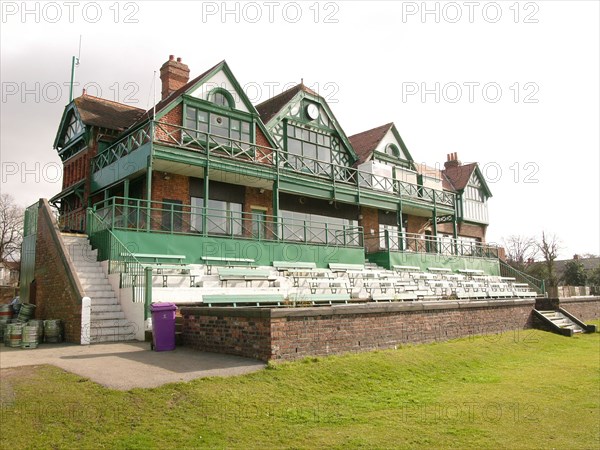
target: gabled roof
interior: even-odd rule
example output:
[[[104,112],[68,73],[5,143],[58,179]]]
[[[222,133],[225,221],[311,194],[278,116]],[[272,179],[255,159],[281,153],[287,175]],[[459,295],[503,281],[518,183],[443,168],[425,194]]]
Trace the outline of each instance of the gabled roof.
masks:
[[[477,162],[468,164],[446,167],[444,170],[445,174],[456,190],[460,191],[464,189],[468,183],[474,171],[477,166]]]
[[[353,147],[359,158],[358,164],[361,164],[369,159],[374,151],[390,129],[395,124],[389,123],[351,136],[349,136],[349,139]]]
[[[302,83],[297,85],[263,102],[257,105],[256,108],[261,118],[265,124],[275,116],[298,92],[303,91],[315,96],[319,96],[316,92],[307,87]]]
[[[84,124],[94,126],[120,131],[125,130],[139,119],[145,112],[144,110],[124,104],[85,94],[73,100],[78,111],[80,119]]]

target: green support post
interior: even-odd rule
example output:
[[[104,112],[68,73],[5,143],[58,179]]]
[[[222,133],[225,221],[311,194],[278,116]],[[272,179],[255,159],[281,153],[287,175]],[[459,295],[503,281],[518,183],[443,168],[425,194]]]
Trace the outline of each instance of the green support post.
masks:
[[[207,165],[204,172],[203,197],[203,201],[202,224],[202,232],[203,236],[207,236],[207,228],[208,224],[207,217],[209,197],[210,192],[209,189],[209,184],[210,182],[208,162],[207,160]]]
[[[151,226],[151,212],[152,190],[152,175],[153,171],[151,161],[151,157],[149,157],[148,160],[147,174],[146,187],[146,196],[147,200],[146,213],[147,214],[146,221],[146,230],[150,232]]]
[[[124,225],[125,228],[128,228],[129,224],[128,204],[129,198],[129,180],[127,177],[124,181],[123,191],[123,195],[125,199],[124,201],[123,210],[123,214],[125,222]]]
[[[152,302],[152,267],[144,267],[144,275],[145,273],[144,282],[145,287],[144,298],[144,320],[148,319],[150,316],[150,306]],[[132,289],[137,289],[134,285]]]
[[[279,223],[278,221],[279,217],[279,181],[276,179],[273,183],[273,223],[273,230],[275,234],[276,239],[280,241]]]
[[[398,203],[397,216],[397,223],[400,230],[400,233],[398,233],[399,238],[398,241],[398,247],[399,251],[404,251],[404,234],[403,230],[402,209],[402,200],[400,199]]]

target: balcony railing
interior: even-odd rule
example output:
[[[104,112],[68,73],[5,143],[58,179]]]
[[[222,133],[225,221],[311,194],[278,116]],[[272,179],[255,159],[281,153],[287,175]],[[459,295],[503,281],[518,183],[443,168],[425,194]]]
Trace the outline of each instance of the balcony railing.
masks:
[[[248,239],[256,241],[273,241],[349,247],[363,247],[363,232],[361,226],[341,225],[284,218],[232,210],[211,209],[205,207],[118,197],[114,197],[98,203],[94,206],[95,214],[111,229],[145,232],[222,237],[234,239]]]
[[[297,174],[305,174],[332,182],[352,186],[359,191],[365,189],[454,208],[455,199],[454,193],[404,182],[394,178],[373,174],[350,167],[340,165],[330,162],[293,154],[280,150],[190,129],[177,125],[153,121],[149,122],[113,144],[92,159],[92,170],[96,172],[150,142],[187,149],[207,156],[212,156],[268,166],[279,172],[287,172]]]
[[[462,241],[459,237],[458,239],[437,236],[433,236],[410,233],[404,233],[394,234],[385,229],[384,233],[370,236],[365,236],[365,245],[369,253],[373,253],[383,251],[397,251],[421,253],[431,253],[452,256],[494,258],[498,258],[498,247],[493,245]]]

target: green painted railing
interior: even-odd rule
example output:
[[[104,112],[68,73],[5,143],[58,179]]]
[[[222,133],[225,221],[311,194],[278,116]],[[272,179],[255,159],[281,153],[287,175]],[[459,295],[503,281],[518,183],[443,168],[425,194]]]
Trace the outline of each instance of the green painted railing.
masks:
[[[500,272],[502,276],[507,277],[511,277],[515,278],[518,282],[523,283],[527,283],[531,289],[536,291],[537,294],[541,296],[545,295],[545,281],[538,279],[518,270],[501,260],[499,260],[500,266]]]
[[[93,248],[98,250],[98,261],[107,261],[108,265],[108,273],[112,275],[116,273],[120,275],[120,288],[131,288],[133,302],[138,303],[145,303],[147,310],[151,303],[152,293],[152,289],[147,288],[147,281],[148,274],[144,267],[125,244],[118,239],[111,230],[111,224],[91,209],[90,207],[87,211],[87,232],[91,244]]]
[[[403,251],[419,253],[431,253],[443,255],[449,255],[465,257],[492,258],[498,258],[498,247],[494,245],[469,242],[465,242],[459,239],[432,236],[410,233],[401,233],[397,235],[390,234],[386,229],[383,234],[377,234],[365,237],[365,245],[369,253],[385,251],[391,252],[396,251]]]
[[[181,204],[116,197],[94,204],[95,215],[109,228],[132,231],[210,236],[240,239],[249,239],[257,241],[300,242],[319,245],[353,247],[361,248],[363,241],[363,231],[361,226],[333,225],[329,223],[299,220],[227,210],[220,210]]]
[[[335,184],[340,183],[355,187],[359,191],[364,189],[412,199],[421,202],[430,203],[453,208],[456,198],[454,193],[404,182],[391,177],[372,174],[354,168],[312,158],[291,154],[281,150],[241,141],[162,122],[149,121],[115,143],[92,159],[92,171],[95,172],[111,164],[122,157],[151,142],[185,149],[209,156],[234,159],[240,161],[271,167],[278,172],[285,172],[325,179]]]

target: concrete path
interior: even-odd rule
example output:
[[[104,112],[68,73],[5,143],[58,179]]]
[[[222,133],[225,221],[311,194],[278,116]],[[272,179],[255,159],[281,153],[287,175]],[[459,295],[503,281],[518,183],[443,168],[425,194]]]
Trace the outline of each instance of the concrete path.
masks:
[[[72,344],[42,344],[36,349],[25,350],[16,348],[10,348],[0,345],[0,369],[31,365],[50,364],[89,379],[109,388],[120,390],[155,387],[169,383],[193,380],[197,378],[214,376],[225,377],[255,372],[266,367],[263,362],[236,356],[201,352],[181,347],[169,352],[158,352],[150,351],[150,344],[146,342],[127,342],[125,343],[102,343],[84,346]]]

